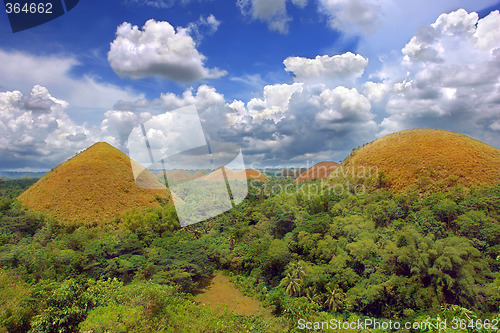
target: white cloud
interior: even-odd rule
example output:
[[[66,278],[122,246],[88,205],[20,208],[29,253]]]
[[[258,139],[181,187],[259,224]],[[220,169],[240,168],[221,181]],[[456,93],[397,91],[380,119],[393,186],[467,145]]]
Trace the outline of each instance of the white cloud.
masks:
[[[496,28],[500,26],[500,16],[497,10],[479,21],[478,14],[461,9],[447,14],[443,14],[431,25],[421,28],[402,50],[403,58],[401,65],[405,72],[404,79],[392,76],[393,88],[388,94],[387,111],[389,115],[380,123],[383,129],[379,136],[403,129],[417,127],[429,127],[446,129],[469,135],[499,147],[500,100],[498,96],[500,85],[500,34]]]
[[[221,23],[220,21],[216,19],[212,14],[206,17],[200,16],[199,21],[189,23],[187,27],[184,30],[186,33],[194,38],[197,44],[199,44],[205,35],[211,35],[215,33],[218,29]],[[183,28],[178,28],[179,32]]]
[[[204,129],[209,139],[217,140],[218,136],[218,131],[223,130],[227,124],[226,114],[228,110],[224,95],[218,93],[214,87],[206,85],[201,85],[195,90],[192,88],[185,90],[181,96],[171,93],[161,94],[160,100],[164,109],[169,110],[173,110],[194,104],[198,112]]]
[[[88,129],[74,123],[64,111],[69,103],[52,97],[44,86],[35,85],[29,94],[24,95],[19,91],[0,92],[0,155],[2,160],[1,169],[14,169],[32,167],[35,160],[39,169],[54,167],[54,163],[59,163],[81,149],[85,148],[96,141],[95,135]]]
[[[59,56],[55,55],[47,56],[41,56],[20,52],[9,52],[0,50],[0,63],[10,65],[6,66],[0,66],[0,90],[7,90],[30,91],[34,85],[38,84],[48,88],[54,95],[58,96],[68,102],[72,107],[83,108],[100,108],[105,109],[109,108],[118,100],[135,100],[144,96],[135,92],[131,89],[119,87],[111,84],[102,82],[91,76],[85,75],[81,78],[76,78],[70,74],[73,69],[80,64],[75,56]]]
[[[315,115],[315,120],[319,127],[318,128],[335,130],[344,128],[347,123],[370,122],[375,117],[371,112],[371,105],[367,98],[359,93],[356,89],[349,89],[341,86],[332,90],[328,89],[323,90],[319,95],[315,97],[312,101],[318,105],[320,105],[322,110]]]
[[[319,0],[319,11],[328,16],[330,26],[334,29],[349,33],[353,33],[372,34],[381,24],[380,16],[381,14],[381,8],[379,4],[373,1],[367,0]]]
[[[150,18],[141,29],[126,22],[118,26],[115,39],[112,43],[108,55],[108,61],[115,72],[121,76],[127,76],[134,79],[152,76],[161,76],[176,82],[190,82],[210,78],[219,78],[227,73],[217,68],[209,69],[204,66],[205,56],[198,52],[195,42],[186,28],[180,28],[176,30],[166,21],[156,21]],[[217,24],[211,19],[207,19],[208,24],[213,27]]]
[[[376,103],[377,103],[383,100],[387,93],[388,88],[387,87],[385,83],[378,83],[370,81],[368,81],[363,84],[363,93],[371,102]]]
[[[249,15],[254,19],[262,21],[267,23],[270,30],[280,32],[278,33],[287,34],[289,29],[289,22],[293,19],[288,15],[286,5],[288,0],[237,0],[237,4],[240,8],[242,14],[246,16]],[[304,8],[307,4],[308,0],[291,0],[292,4],[300,8]]]
[[[359,78],[363,73],[369,60],[358,54],[348,52],[340,55],[329,56],[325,55],[321,56],[317,56],[313,59],[301,57],[289,57],[284,60],[285,69],[294,74],[294,81],[308,83],[321,83],[335,86],[341,84],[353,84],[355,79]]]
[[[478,24],[474,36],[476,39],[476,47],[483,51],[492,51],[496,49],[500,48],[500,20],[499,18],[500,14],[498,10],[492,12],[487,16],[481,20],[481,24]]]
[[[124,0],[125,3],[130,5],[145,6],[161,9],[167,9],[179,4],[184,6],[194,1],[192,0]],[[198,0],[198,2],[202,2],[204,0]],[[207,0],[210,1],[212,0]]]
[[[125,3],[133,5],[149,6],[151,7],[164,9],[165,8],[169,8],[173,6],[175,1],[171,0],[125,0]]]
[[[275,122],[278,122],[285,117],[288,109],[288,104],[293,94],[303,90],[303,83],[295,83],[293,84],[278,84],[265,86],[263,90],[264,99],[256,98],[251,99],[247,104],[247,108],[244,107],[244,103],[240,101],[233,101],[230,106],[234,109],[238,111],[238,113],[229,114],[230,122],[234,124],[238,122],[238,119],[242,119],[245,121],[251,118],[253,123],[260,124],[266,120],[271,120]]]
[[[442,0],[438,1],[428,0],[415,1],[409,0],[366,0],[367,3],[371,3],[379,6],[380,8],[376,14],[375,22],[381,23],[374,26],[375,30],[370,30],[368,34],[364,33],[353,28],[349,36],[356,35],[356,40],[358,43],[357,52],[370,59],[369,71],[374,71],[379,69],[380,63],[385,63],[394,61],[399,54],[399,50],[407,43],[420,27],[430,26],[440,14],[449,12],[461,7],[469,12],[481,10],[495,5],[499,1],[495,0],[476,0],[472,1]],[[354,25],[346,22],[347,27]]]
[[[221,135],[242,145],[247,156],[251,156],[251,160],[260,162],[262,165],[280,163],[284,161],[296,161],[300,163],[313,160],[320,160],[327,156],[331,159],[340,160],[347,153],[346,147],[354,147],[363,143],[366,138],[375,135],[377,128],[368,99],[356,90],[340,86],[330,90],[323,84],[304,86],[301,82],[292,85],[284,84],[264,87],[264,99],[252,99],[246,104],[241,101],[235,101],[227,106],[233,111],[228,114],[231,126]]]
[[[142,123],[150,119],[152,116],[150,112],[138,112],[114,110],[109,110],[104,113],[104,119],[100,126],[101,136],[100,140],[105,141],[117,148],[126,151],[126,141],[133,128]]]

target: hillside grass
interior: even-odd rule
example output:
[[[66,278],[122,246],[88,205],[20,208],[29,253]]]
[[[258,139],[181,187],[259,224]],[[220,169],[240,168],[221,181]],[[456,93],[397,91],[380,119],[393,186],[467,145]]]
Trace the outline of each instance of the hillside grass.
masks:
[[[264,174],[254,169],[236,170],[232,170],[225,167],[221,167],[208,174],[197,179],[200,180],[210,181],[217,180],[223,180],[224,178],[223,173],[218,171],[223,168],[226,174],[227,180],[249,180],[264,181],[268,181]]]
[[[412,129],[390,134],[364,146],[353,152],[341,165],[337,174],[341,172],[358,177],[363,176],[378,177],[384,186],[394,190],[413,189],[423,189],[437,186],[442,189],[458,185],[468,188],[481,185],[494,186],[500,183],[500,150],[482,142],[460,134],[442,130],[432,129]],[[371,175],[363,175],[369,171]]]
[[[326,162],[320,162],[303,172],[300,176],[296,178],[294,182],[298,183],[299,182],[309,181],[315,179],[320,180],[325,178],[331,173],[336,170],[339,164],[335,162],[324,161]]]
[[[30,209],[41,212],[67,223],[72,223],[82,222],[86,224],[97,223],[110,220],[129,210],[161,207],[159,197],[168,200],[169,196],[168,189],[147,189],[139,187],[134,180],[130,159],[122,152],[106,143],[100,142],[53,169],[27,190],[18,197],[21,203]],[[150,178],[157,182],[155,176],[151,173]],[[145,177],[147,171],[142,174],[141,178]]]

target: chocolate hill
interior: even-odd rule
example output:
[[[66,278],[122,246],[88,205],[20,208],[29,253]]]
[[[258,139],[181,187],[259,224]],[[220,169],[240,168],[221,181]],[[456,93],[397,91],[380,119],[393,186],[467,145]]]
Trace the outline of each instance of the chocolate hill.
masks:
[[[205,170],[198,170],[197,172],[193,174],[193,179],[205,176],[205,175],[209,174],[209,172]]]
[[[302,173],[301,175],[294,180],[295,183],[313,180],[314,179],[320,180],[325,178],[331,173],[336,170],[339,164],[335,162],[324,161],[326,162],[321,162],[316,164]]]
[[[146,189],[137,185],[132,172],[131,161],[127,155],[107,143],[99,142],[74,157],[54,168],[36,183],[18,197],[23,205],[35,211],[39,211],[68,223],[80,221],[89,224],[109,220],[131,209],[144,209],[150,207],[160,207],[157,197],[169,198],[168,190],[164,188],[155,176],[146,169],[140,175],[140,183],[144,186],[156,189]]]
[[[173,169],[175,170],[166,171],[168,180],[173,180],[174,182],[185,181],[193,179],[194,177],[192,174],[185,170],[181,169]],[[163,173],[162,171],[159,175],[161,180],[163,180]]]
[[[359,174],[362,170],[373,172],[378,168],[378,174],[383,173],[386,186],[396,190],[404,189],[413,185],[424,187],[434,184],[445,186],[461,185],[467,187],[474,185],[496,185],[500,183],[500,150],[482,142],[457,133],[435,129],[413,129],[402,131],[385,136],[357,150],[343,162],[340,169],[346,173],[354,172]]]
[[[213,172],[205,176],[198,178],[200,180],[222,180],[223,178],[222,173],[218,172],[214,172],[222,168],[224,168],[226,174],[229,179],[238,180],[244,180],[249,179],[247,180],[268,181],[264,174],[254,169],[236,170],[231,170],[227,168],[223,167],[220,167]]]

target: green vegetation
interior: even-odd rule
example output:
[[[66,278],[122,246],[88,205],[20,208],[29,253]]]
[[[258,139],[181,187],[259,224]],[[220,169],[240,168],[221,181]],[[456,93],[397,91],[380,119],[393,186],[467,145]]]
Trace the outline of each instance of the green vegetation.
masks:
[[[424,196],[409,192],[394,192],[381,186],[357,195],[348,190],[340,194],[319,190],[319,182],[292,183],[293,179],[271,179],[271,183],[251,183],[251,194],[237,208],[215,218],[184,228],[179,228],[175,210],[169,205],[147,211],[131,211],[108,223],[89,227],[87,223],[68,225],[42,215],[24,210],[12,196],[3,195],[0,200],[0,299],[7,300],[0,305],[0,332],[242,332],[297,331],[298,320],[317,321],[341,320],[354,322],[359,318],[377,318],[383,321],[425,320],[435,322],[447,318],[498,318],[500,300],[500,187],[451,187],[444,193],[428,193]],[[273,311],[275,319],[218,312],[197,304],[193,296],[211,277],[216,269],[225,271],[240,290],[258,299]],[[271,191],[272,186],[287,186],[287,191]]]
[[[18,196],[39,179],[37,178],[22,178],[18,179],[12,179],[8,180],[0,179],[0,197],[8,197],[13,198]]]

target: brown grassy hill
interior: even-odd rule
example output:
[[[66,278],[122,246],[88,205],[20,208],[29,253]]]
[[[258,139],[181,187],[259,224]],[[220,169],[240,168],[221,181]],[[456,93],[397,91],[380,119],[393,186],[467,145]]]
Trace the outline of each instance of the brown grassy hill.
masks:
[[[158,196],[166,198],[170,195],[166,189],[161,189],[161,185],[153,174],[146,170],[140,175],[141,184],[147,184],[156,189],[144,189],[135,183],[132,171],[131,162],[127,155],[106,143],[101,142],[96,144],[53,169],[27,190],[18,197],[21,203],[31,209],[45,213],[65,222],[72,222],[81,221],[88,224],[111,219],[132,208],[142,209],[148,207],[159,207],[159,202],[154,198]]]
[[[175,182],[185,181],[193,179],[194,177],[192,174],[185,170],[181,169],[173,169],[175,170],[166,171],[167,175],[167,180],[172,180]],[[163,181],[163,173],[162,171],[159,175]]]
[[[246,169],[246,175],[249,180],[266,181],[268,180],[264,174],[254,169]]]
[[[206,170],[199,170],[195,172],[192,177],[193,179],[205,176],[206,175],[210,173]]]
[[[234,171],[227,168],[223,167],[226,172],[227,178],[235,180],[243,180],[250,179],[248,180],[268,181],[264,174],[254,169],[238,170]],[[219,168],[213,172],[205,176],[197,179],[202,180],[222,180],[223,178],[222,173],[218,172]]]
[[[302,173],[302,174],[293,181],[296,183],[305,181],[309,181],[313,179],[319,179],[317,180],[323,179],[335,170],[340,165],[335,162],[324,161],[326,162],[320,162],[316,164]]]
[[[438,185],[442,188],[457,185],[468,187],[475,185],[495,185],[500,183],[500,150],[482,142],[463,135],[447,131],[435,129],[413,129],[402,131],[385,136],[359,149],[343,162],[339,169],[346,173],[361,173],[371,167],[384,174],[385,185],[396,190],[404,189],[412,185],[422,188],[432,185]]]

